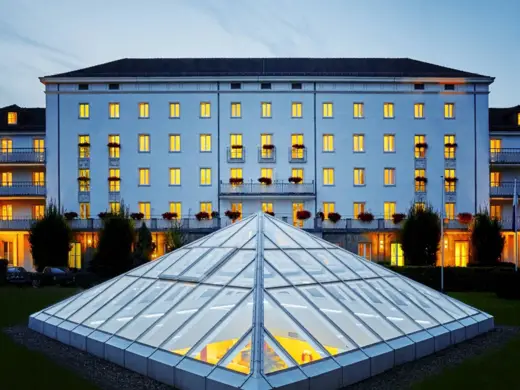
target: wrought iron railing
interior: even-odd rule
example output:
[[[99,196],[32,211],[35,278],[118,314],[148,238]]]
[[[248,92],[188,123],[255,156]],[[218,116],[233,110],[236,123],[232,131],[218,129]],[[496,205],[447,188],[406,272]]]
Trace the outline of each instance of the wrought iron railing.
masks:
[[[507,164],[515,164],[520,163],[520,148],[501,148],[499,149],[490,149],[490,163]]]
[[[9,163],[13,164],[24,163],[32,163],[41,164],[45,163],[46,159],[46,152],[45,148],[0,148],[0,163]]]
[[[0,184],[0,196],[46,196],[46,191],[45,182],[19,181],[14,182],[5,182]]]
[[[221,182],[220,191],[221,195],[295,195],[315,195],[315,186],[314,182],[302,183],[297,184],[279,181],[275,181],[269,185],[251,181],[240,184],[230,184]]]

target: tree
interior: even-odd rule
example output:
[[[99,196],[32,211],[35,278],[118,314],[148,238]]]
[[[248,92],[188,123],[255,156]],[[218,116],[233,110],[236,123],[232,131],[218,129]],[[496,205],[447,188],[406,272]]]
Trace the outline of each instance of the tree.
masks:
[[[131,269],[133,265],[132,248],[135,238],[135,232],[133,222],[130,218],[128,210],[122,203],[119,212],[115,213],[107,213],[102,220],[102,227],[99,233],[99,239],[97,251],[94,256],[90,264],[90,270],[101,277],[106,278],[114,277]]]
[[[436,255],[439,248],[440,237],[441,235],[440,219],[437,213],[435,213],[430,205],[420,208],[412,206],[409,210],[407,217],[400,231],[399,236],[406,264],[409,265],[436,265]]]
[[[134,260],[133,261],[134,268],[151,260],[151,255],[155,248],[155,244],[154,244],[152,239],[152,235],[150,231],[144,222],[143,222],[141,226],[137,232],[137,240],[133,256]]]
[[[471,234],[471,243],[473,251],[472,262],[481,265],[495,265],[501,258],[505,240],[504,236],[501,233],[502,226],[498,220],[490,217],[487,210],[482,210],[474,216],[474,222]]]
[[[40,273],[46,266],[66,267],[68,264],[68,257],[71,246],[72,238],[72,232],[68,224],[56,205],[51,202],[46,209],[43,218],[32,224],[29,233],[29,244],[35,267]]]
[[[177,220],[173,220],[170,227],[166,233],[166,248],[168,252],[172,251],[181,247],[186,244],[187,239],[186,234],[181,225]]]

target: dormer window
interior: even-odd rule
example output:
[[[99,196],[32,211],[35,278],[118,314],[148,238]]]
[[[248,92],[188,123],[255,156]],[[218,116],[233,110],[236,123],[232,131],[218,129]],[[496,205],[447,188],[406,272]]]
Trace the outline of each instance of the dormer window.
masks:
[[[15,112],[8,112],[7,121],[8,125],[16,125],[17,123],[17,113]]]

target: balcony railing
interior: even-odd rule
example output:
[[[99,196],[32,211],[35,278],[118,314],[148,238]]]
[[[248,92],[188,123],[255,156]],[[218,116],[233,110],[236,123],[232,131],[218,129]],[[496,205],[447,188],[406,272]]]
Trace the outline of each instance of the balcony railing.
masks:
[[[503,182],[499,183],[491,183],[490,190],[490,196],[493,197],[512,197],[514,192],[514,182]],[[518,193],[520,197],[520,182],[518,182],[516,186],[517,193]]]
[[[221,182],[220,191],[221,195],[315,195],[315,186],[314,182],[297,184],[284,182],[275,181],[269,185],[252,182],[246,182],[238,185]]]
[[[258,162],[261,163],[265,163],[276,162],[276,148],[274,145],[272,149],[264,149],[263,147],[259,147],[258,150]]]
[[[44,182],[28,182],[22,181],[20,182],[16,182],[4,183],[0,184],[0,196],[46,196],[46,188]]]
[[[246,151],[245,147],[242,146],[242,148],[238,148],[228,147],[227,150],[227,161],[230,163],[241,163],[245,162],[245,155]]]
[[[305,163],[307,160],[307,149],[306,147],[300,148],[289,147],[289,162],[296,163]]]
[[[45,148],[15,148],[7,149],[3,148],[5,149],[0,149],[0,164],[44,164],[46,159],[46,153]]]
[[[502,148],[500,149],[490,149],[490,163],[501,164],[520,164],[520,149],[516,148]]]

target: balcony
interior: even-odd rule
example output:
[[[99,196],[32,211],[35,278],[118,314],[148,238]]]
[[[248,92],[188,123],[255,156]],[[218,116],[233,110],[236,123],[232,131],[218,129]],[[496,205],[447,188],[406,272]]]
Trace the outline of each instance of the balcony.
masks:
[[[502,164],[506,165],[515,164],[520,164],[520,149],[516,148],[504,148],[500,149],[490,149],[490,163],[495,164]]]
[[[28,165],[37,164],[35,165],[45,164],[46,156],[45,149],[37,148],[12,148],[10,149],[2,149],[0,152],[0,164]]]
[[[303,163],[307,162],[307,149],[306,147],[300,148],[289,147],[289,162],[294,163]]]
[[[490,197],[513,197],[514,189],[514,182],[509,182],[491,183],[490,190]],[[520,197],[520,182],[517,182],[516,189],[517,189],[517,193]]]
[[[258,162],[261,163],[272,163],[276,162],[276,148],[273,144],[272,149],[264,149],[263,147],[259,147],[258,150]]]
[[[192,231],[194,230],[210,232],[219,229],[221,226],[221,222],[220,218],[205,220],[200,220],[200,221],[193,217],[188,217],[175,220],[166,220],[162,218],[155,218],[139,220],[134,221],[136,227],[140,227],[144,222],[151,231],[165,231],[171,228],[173,224],[177,224],[182,229]],[[88,219],[76,219],[68,221],[68,223],[72,230],[79,231],[94,231],[99,230],[102,226],[102,220],[98,218],[90,218]],[[0,220],[0,229],[2,225]],[[12,221],[4,221],[7,222],[14,222]]]
[[[18,196],[22,197],[26,196],[35,197],[44,197],[46,194],[46,188],[44,182],[28,182],[23,181],[19,182],[13,182],[0,185],[0,197],[14,197]]]
[[[257,196],[260,197],[269,196],[273,197],[282,196],[296,196],[300,198],[308,197],[315,198],[315,186],[314,182],[297,184],[278,181],[273,181],[273,183],[269,185],[254,182],[252,181],[237,185],[221,182],[220,191],[221,196],[226,197],[237,197],[248,196],[253,197]]]
[[[227,147],[227,159],[228,163],[244,163],[245,161],[245,154],[246,152],[245,147],[241,146],[243,147],[239,148]]]

